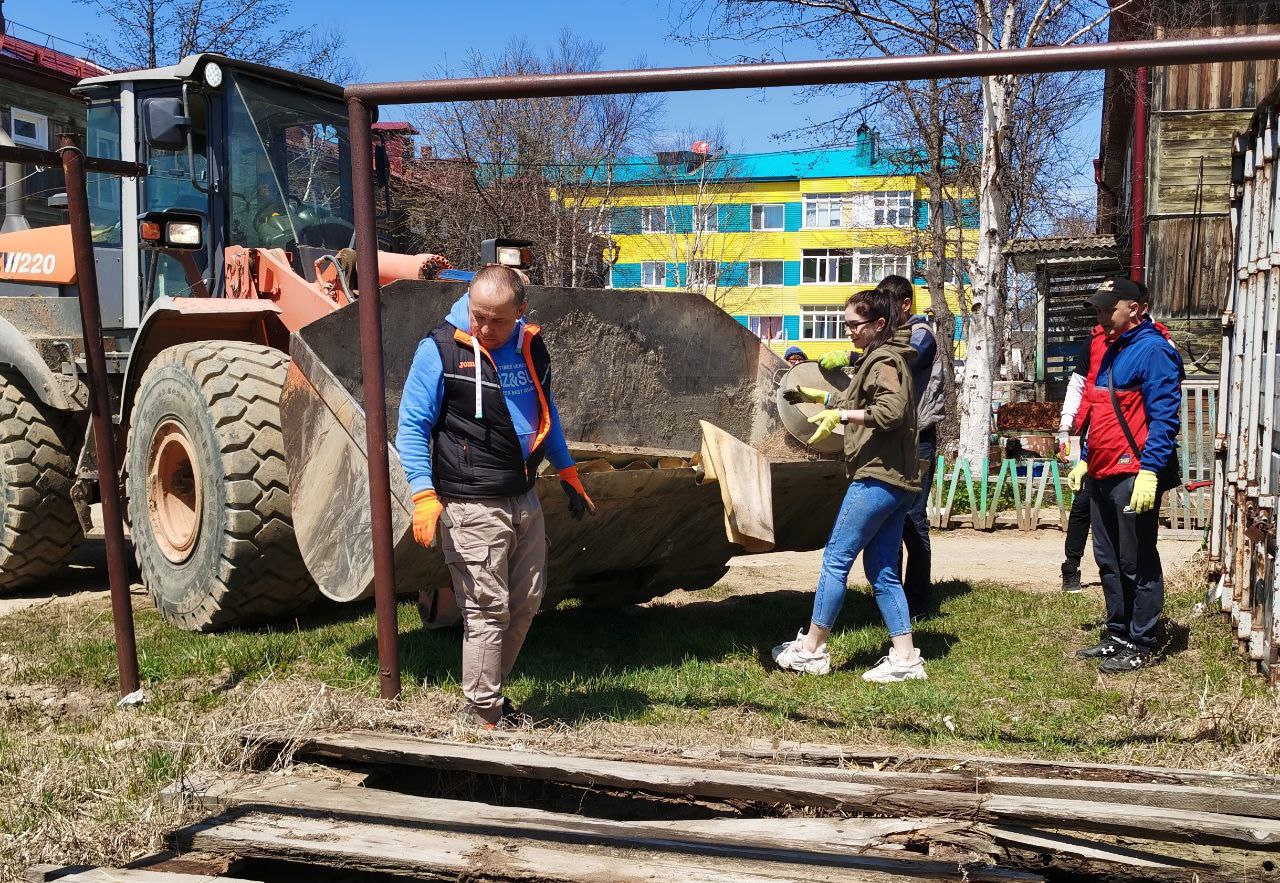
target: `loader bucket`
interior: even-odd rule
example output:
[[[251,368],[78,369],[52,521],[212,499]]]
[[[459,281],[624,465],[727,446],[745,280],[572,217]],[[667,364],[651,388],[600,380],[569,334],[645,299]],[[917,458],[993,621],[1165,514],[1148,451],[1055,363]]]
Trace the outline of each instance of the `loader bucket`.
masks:
[[[675,588],[698,589],[714,584],[742,549],[727,540],[719,490],[701,480],[699,420],[707,420],[753,446],[786,457],[770,460],[776,549],[798,551],[818,548],[825,542],[846,485],[840,461],[806,458],[778,440],[786,436],[774,405],[776,378],[787,365],[731,317],[705,299],[690,294],[538,288],[529,289],[530,319],[541,325],[552,356],[553,389],[563,426],[599,512],[578,522],[571,519],[554,471],[540,476],[536,485],[544,508],[551,551],[546,605],[572,596],[594,603],[628,603],[650,599]],[[371,595],[373,578],[357,305],[313,322],[291,336],[292,362],[281,405],[295,530],[306,563],[324,594],[341,601]],[[400,394],[416,347],[466,289],[461,283],[397,282],[382,290],[389,437],[394,439]],[[448,586],[448,573],[438,548],[424,550],[411,539],[409,485],[393,448],[391,453],[392,511],[399,593]]]

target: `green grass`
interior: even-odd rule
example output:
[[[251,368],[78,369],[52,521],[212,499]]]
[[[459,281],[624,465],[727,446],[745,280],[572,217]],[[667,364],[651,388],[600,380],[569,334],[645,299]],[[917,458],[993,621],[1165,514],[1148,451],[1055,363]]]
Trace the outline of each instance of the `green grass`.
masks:
[[[734,597],[714,588],[681,605],[598,610],[570,604],[538,616],[508,692],[534,714],[576,724],[599,720],[652,727],[658,740],[666,724],[702,725],[726,734],[786,731],[809,739],[848,742],[873,740],[974,747],[1040,755],[1104,758],[1124,749],[1162,757],[1196,745],[1221,755],[1262,736],[1245,720],[1222,722],[1214,702],[1262,700],[1267,689],[1237,662],[1227,624],[1215,616],[1189,618],[1196,594],[1170,596],[1171,642],[1166,663],[1136,676],[1100,679],[1094,666],[1073,659],[1073,650],[1094,638],[1103,611],[1097,595],[1032,594],[994,584],[940,583],[941,611],[917,627],[916,640],[927,660],[929,681],[889,686],[868,685],[859,676],[883,654],[888,638],[868,588],[852,588],[831,643],[836,671],[824,678],[775,671],[767,659],[770,646],[792,637],[809,615],[812,593],[793,589]],[[291,674],[376,696],[377,672],[372,608],[366,606],[321,609],[291,627],[197,636],[170,628],[149,608],[137,613],[140,667],[154,707],[174,702],[210,709],[238,684]],[[53,615],[31,610],[0,620],[0,644],[20,656],[19,682],[102,692],[114,689],[115,663],[109,619],[102,609],[75,606]],[[459,635],[456,630],[424,631],[411,604],[399,606],[402,668],[408,699],[425,691],[459,695]],[[165,771],[166,758],[155,757],[146,766]],[[1202,710],[1201,694],[1214,700]]]

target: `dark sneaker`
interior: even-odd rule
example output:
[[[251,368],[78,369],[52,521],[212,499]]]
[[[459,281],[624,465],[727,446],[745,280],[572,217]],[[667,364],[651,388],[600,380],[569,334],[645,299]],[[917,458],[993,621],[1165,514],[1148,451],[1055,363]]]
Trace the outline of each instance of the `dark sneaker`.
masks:
[[[519,710],[508,698],[504,697],[503,702],[501,716],[498,723],[497,728],[506,730],[511,729],[522,729],[531,728],[535,722],[531,716]]]
[[[1120,651],[1103,660],[1099,667],[1099,672],[1106,674],[1115,674],[1131,672],[1143,668],[1153,666],[1159,661],[1154,653],[1129,647],[1123,647]]]
[[[1115,655],[1126,647],[1121,641],[1108,633],[1096,644],[1076,651],[1077,658],[1086,659],[1107,658]]]
[[[1062,589],[1064,593],[1078,593],[1082,591],[1080,572],[1078,570],[1073,572],[1064,572],[1062,576]]]

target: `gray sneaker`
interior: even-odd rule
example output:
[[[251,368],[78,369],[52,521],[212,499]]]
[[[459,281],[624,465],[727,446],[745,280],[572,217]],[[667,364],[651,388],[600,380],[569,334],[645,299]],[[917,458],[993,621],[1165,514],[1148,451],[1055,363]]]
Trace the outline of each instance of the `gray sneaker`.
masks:
[[[794,641],[775,646],[771,652],[772,658],[780,668],[797,672],[824,675],[830,673],[830,657],[825,643],[819,646],[816,652],[808,653],[803,649],[802,640],[804,633],[801,629]]]

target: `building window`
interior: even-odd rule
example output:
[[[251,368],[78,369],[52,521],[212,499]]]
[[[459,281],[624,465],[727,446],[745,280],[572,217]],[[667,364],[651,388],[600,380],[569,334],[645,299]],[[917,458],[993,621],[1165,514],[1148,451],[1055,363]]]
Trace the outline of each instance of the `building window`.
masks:
[[[751,206],[751,231],[780,231],[784,229],[784,217],[785,213],[783,204],[757,204]]]
[[[718,266],[715,260],[697,260],[687,262],[687,278],[689,287],[702,287],[716,285],[718,277]]]
[[[665,232],[667,229],[667,224],[666,211],[664,207],[646,207],[642,208],[642,228],[644,232]]]
[[[845,200],[844,194],[809,194],[804,196],[804,227],[809,228],[830,228],[842,226],[842,211]]]
[[[839,305],[801,306],[801,337],[807,340],[840,340],[844,338],[844,305]]]
[[[750,285],[759,286],[780,286],[784,284],[783,261],[776,260],[768,261],[750,261],[748,279]]]
[[[43,149],[48,149],[48,117],[13,107],[11,113],[10,135],[15,144]]]
[[[666,263],[657,261],[644,261],[642,265],[641,283],[643,287],[665,287],[666,283]]]
[[[908,191],[886,191],[873,193],[873,225],[879,227],[906,227],[912,225],[914,203],[913,194]]]
[[[856,282],[876,284],[887,275],[896,275],[911,278],[912,257],[907,254],[877,253],[858,253]]]
[[[849,283],[853,281],[854,256],[855,252],[851,249],[807,249],[802,251],[802,282],[809,284],[826,284]]]
[[[704,206],[694,206],[692,215],[693,230],[700,232],[718,232],[718,206],[712,205]]]
[[[782,316],[748,316],[748,329],[763,341],[779,341],[784,339],[784,325]]]

